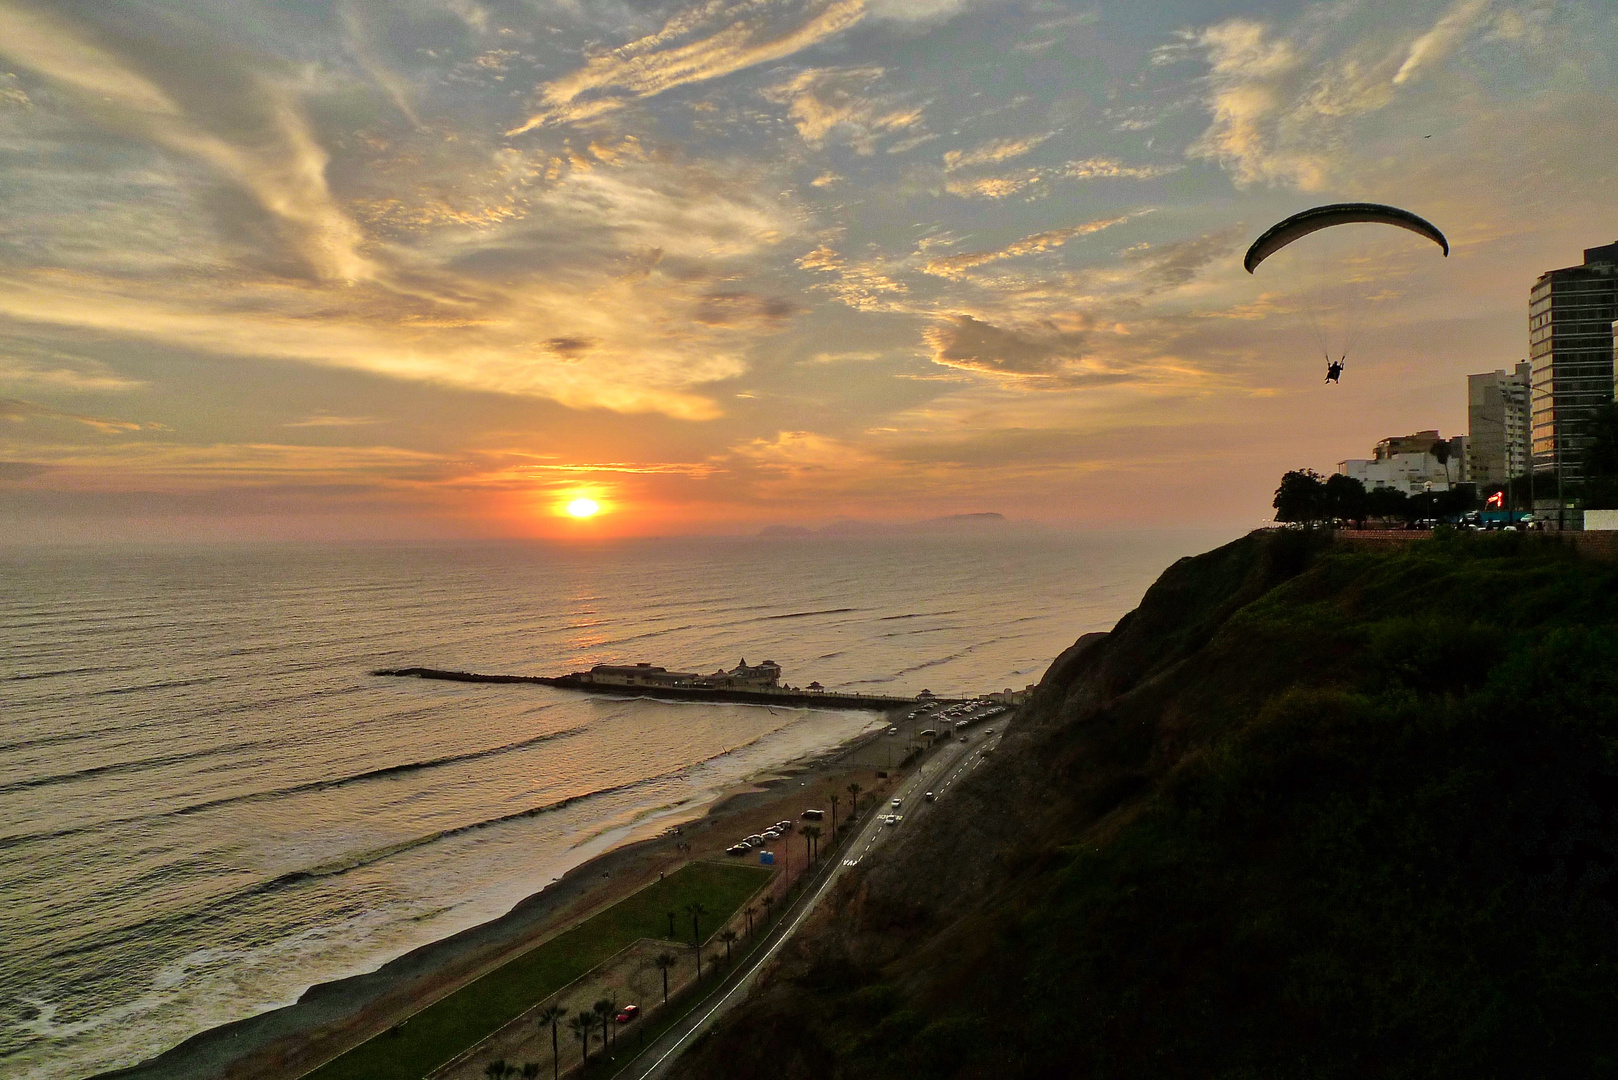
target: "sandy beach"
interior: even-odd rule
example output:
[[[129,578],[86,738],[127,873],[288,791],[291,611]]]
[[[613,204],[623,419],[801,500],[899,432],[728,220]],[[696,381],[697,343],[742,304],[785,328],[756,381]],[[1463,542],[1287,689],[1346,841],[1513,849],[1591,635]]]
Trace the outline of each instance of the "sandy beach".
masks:
[[[838,792],[844,813],[848,804],[847,785],[854,781],[877,798],[885,788],[884,767],[894,762],[889,740],[879,730],[760,773],[684,810],[661,814],[630,833],[617,846],[570,870],[498,918],[408,952],[374,971],[313,986],[296,1003],[200,1033],[163,1054],[132,1067],[101,1074],[95,1080],[268,1080],[299,1076],[410,1015],[692,859],[725,858],[724,848],[782,818],[797,818],[804,808],[819,807],[831,811],[828,795]],[[806,855],[794,843],[785,856],[794,863]]]

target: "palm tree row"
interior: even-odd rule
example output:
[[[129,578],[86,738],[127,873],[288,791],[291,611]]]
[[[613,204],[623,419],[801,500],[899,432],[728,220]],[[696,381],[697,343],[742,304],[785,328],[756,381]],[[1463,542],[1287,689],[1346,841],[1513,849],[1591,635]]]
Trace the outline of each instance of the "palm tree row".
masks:
[[[574,1013],[567,1025],[581,1045],[581,1061],[588,1063],[591,1042],[595,1037],[595,1028],[599,1023],[601,1030],[600,1041],[604,1050],[609,1050],[613,1041],[611,1025],[619,1010],[616,998],[605,997],[595,1001],[591,1007]],[[568,1009],[554,1003],[541,1011],[535,1019],[542,1030],[548,1027],[552,1036],[553,1054],[553,1078],[559,1076],[559,1023],[568,1013]],[[497,1080],[508,1074],[493,1072],[493,1064],[485,1071]],[[538,1076],[537,1064],[533,1073],[523,1072],[523,1077]],[[665,970],[665,1002],[667,997],[666,974]]]

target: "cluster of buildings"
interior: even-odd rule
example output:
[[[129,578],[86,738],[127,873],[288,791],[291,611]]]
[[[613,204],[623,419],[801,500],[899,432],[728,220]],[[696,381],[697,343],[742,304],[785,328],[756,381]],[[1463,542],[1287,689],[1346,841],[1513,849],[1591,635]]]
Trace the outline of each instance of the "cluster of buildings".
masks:
[[[1597,407],[1613,401],[1615,340],[1618,336],[1618,244],[1585,249],[1583,264],[1545,272],[1533,285],[1529,299],[1529,357],[1512,368],[1468,376],[1469,433],[1444,440],[1435,429],[1379,441],[1371,458],[1341,461],[1337,471],[1360,479],[1368,489],[1391,487],[1409,494],[1445,490],[1458,483],[1500,487],[1519,477],[1531,477],[1535,510],[1560,517],[1568,490],[1584,480],[1584,454],[1591,441],[1591,415]]]
[[[596,665],[587,673],[587,681],[596,685],[676,689],[775,691],[785,689],[780,685],[781,667],[770,659],[758,665],[749,665],[743,657],[738,666],[727,671],[722,669],[707,676],[692,672],[671,671],[645,662],[632,665]],[[812,684],[811,690],[819,690],[819,684]]]

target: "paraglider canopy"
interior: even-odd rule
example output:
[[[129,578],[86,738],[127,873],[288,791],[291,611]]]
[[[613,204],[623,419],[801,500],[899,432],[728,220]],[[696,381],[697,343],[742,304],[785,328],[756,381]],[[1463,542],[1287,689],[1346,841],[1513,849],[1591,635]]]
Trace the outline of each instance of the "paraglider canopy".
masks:
[[[1380,223],[1398,226],[1426,237],[1440,246],[1447,258],[1450,249],[1446,238],[1434,225],[1414,213],[1396,207],[1371,203],[1343,203],[1321,206],[1306,210],[1285,219],[1264,232],[1249,249],[1244,260],[1245,269],[1251,274],[1266,258],[1300,238],[1320,230],[1340,225],[1358,223]]]

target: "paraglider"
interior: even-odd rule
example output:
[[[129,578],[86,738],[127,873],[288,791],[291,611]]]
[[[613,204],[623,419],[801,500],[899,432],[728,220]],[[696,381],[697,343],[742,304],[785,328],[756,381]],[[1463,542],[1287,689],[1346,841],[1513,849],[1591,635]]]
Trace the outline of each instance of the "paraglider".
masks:
[[[1297,240],[1314,232],[1340,225],[1358,223],[1380,223],[1394,225],[1426,237],[1440,246],[1446,258],[1450,251],[1447,239],[1434,225],[1411,212],[1387,205],[1368,203],[1343,203],[1316,207],[1291,216],[1271,227],[1255,241],[1245,256],[1244,267],[1251,275],[1266,258]]]
[[[1451,253],[1447,239],[1435,225],[1412,212],[1388,205],[1369,203],[1341,203],[1315,207],[1290,216],[1267,229],[1249,248],[1244,259],[1244,267],[1251,275],[1268,258],[1306,236],[1342,225],[1363,223],[1392,225],[1420,235],[1440,247],[1445,257]],[[1317,292],[1317,303],[1304,305],[1302,309],[1327,361],[1326,382],[1335,384],[1340,381],[1355,328],[1346,324],[1353,321],[1355,304],[1349,303],[1347,312],[1332,311]],[[1338,269],[1334,261],[1323,263],[1314,277],[1315,290],[1324,289],[1328,282],[1335,283]],[[1338,315],[1345,325],[1339,327],[1341,340],[1333,343],[1321,316],[1327,313]]]

